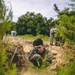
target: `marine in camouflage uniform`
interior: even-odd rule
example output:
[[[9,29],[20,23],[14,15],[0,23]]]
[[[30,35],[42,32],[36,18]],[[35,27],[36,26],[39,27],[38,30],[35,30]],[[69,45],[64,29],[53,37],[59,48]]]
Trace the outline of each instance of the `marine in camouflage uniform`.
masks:
[[[47,64],[52,62],[52,53],[48,50],[45,49],[43,45],[41,45],[42,48],[43,46],[43,50],[40,54],[41,49],[39,49],[40,46],[37,46],[37,49],[35,46],[34,49],[30,51],[29,56],[29,61],[33,63],[35,66],[40,67],[43,65],[41,64],[46,64],[47,67]],[[38,45],[36,44],[40,45],[40,43],[36,43],[35,45]],[[34,45],[33,44],[33,46],[34,46]],[[39,50],[40,50],[40,51],[39,52]],[[33,59],[33,57],[34,57],[34,58]]]
[[[54,28],[54,25],[50,30],[50,45],[53,45],[54,35],[56,32],[56,28]]]

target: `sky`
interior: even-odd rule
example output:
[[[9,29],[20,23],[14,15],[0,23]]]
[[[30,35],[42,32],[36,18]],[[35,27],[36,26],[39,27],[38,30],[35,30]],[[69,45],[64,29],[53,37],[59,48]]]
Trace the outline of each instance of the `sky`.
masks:
[[[11,3],[13,14],[13,21],[15,22],[19,19],[17,18],[27,13],[27,11],[31,12],[35,12],[35,14],[40,13],[42,13],[40,14],[44,16],[42,17],[46,17],[48,20],[50,17],[55,18],[57,14],[54,10],[53,7],[54,3],[55,5],[56,3],[60,10],[63,10],[65,6],[66,7],[67,7],[67,3],[69,3],[69,0],[4,0],[7,7],[9,7]]]

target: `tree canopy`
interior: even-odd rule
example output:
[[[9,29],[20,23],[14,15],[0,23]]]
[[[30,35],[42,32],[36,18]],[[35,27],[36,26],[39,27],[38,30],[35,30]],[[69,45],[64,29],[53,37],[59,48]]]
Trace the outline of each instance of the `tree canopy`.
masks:
[[[48,21],[46,17],[44,17],[39,13],[35,14],[34,12],[28,12],[24,15],[23,15],[20,17],[19,18],[16,24],[16,29],[18,34],[20,35],[31,34],[35,36],[36,35],[40,34],[49,36],[49,32],[50,24],[54,23],[51,21],[54,19],[50,18]]]

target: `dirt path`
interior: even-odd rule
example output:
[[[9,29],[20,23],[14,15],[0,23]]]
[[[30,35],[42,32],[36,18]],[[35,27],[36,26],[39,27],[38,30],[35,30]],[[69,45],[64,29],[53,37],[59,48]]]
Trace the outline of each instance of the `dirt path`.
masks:
[[[32,41],[30,40],[25,40],[19,37],[15,37],[9,36],[11,37],[8,37],[6,42],[8,43],[17,44],[15,43],[20,43],[22,45],[25,52],[29,52],[33,47],[32,45]],[[50,69],[56,69],[57,65],[63,63],[62,58],[62,53],[63,51],[61,47],[59,46],[52,46],[52,50],[51,50],[54,55],[55,59],[54,58],[52,65],[51,63]],[[31,75],[30,71],[26,71],[23,75]],[[49,42],[45,42],[44,42],[46,46],[47,44],[47,48],[49,48],[48,44],[49,46]],[[37,75],[39,74],[35,74],[33,75]]]

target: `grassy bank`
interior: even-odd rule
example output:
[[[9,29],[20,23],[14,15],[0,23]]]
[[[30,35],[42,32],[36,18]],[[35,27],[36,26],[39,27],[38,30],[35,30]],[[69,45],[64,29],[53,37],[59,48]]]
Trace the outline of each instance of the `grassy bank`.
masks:
[[[21,38],[29,40],[33,40],[37,38],[40,38],[45,41],[49,41],[49,37],[48,36],[40,35],[35,36],[31,35],[24,35],[19,37],[21,37]]]

